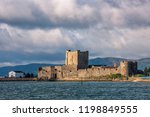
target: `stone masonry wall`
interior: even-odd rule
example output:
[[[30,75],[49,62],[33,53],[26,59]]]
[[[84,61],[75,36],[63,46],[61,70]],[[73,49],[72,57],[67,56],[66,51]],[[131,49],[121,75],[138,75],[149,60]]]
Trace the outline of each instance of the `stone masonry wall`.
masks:
[[[85,69],[81,69],[77,70],[73,69],[71,70],[63,69],[63,66],[62,68],[62,77],[59,77],[58,80],[97,80],[94,78],[99,77],[100,79],[100,77],[104,78],[104,76],[112,74],[116,74],[119,73],[119,72],[117,68],[113,68],[112,66],[112,68],[102,67],[96,67]]]
[[[137,72],[137,62],[131,61],[123,61],[119,63],[121,64],[120,65],[119,68],[118,68],[121,74],[128,77],[129,76],[135,75]]]
[[[115,74],[119,73],[118,69],[114,68],[110,68],[100,67],[93,67],[95,68],[90,68],[82,70],[78,70],[78,77],[83,77],[81,78],[87,77],[91,77],[89,78],[94,77],[99,77],[108,75]]]
[[[66,53],[66,61],[65,65],[78,65],[78,51],[73,51],[67,50]]]
[[[89,80],[93,78],[99,77],[103,77],[107,75],[114,74],[115,74],[119,73],[118,69],[113,67],[112,68],[102,67],[94,67],[86,69],[78,69],[80,70],[75,69],[75,66],[72,66],[72,70],[71,68],[70,70],[71,66],[67,67],[68,66],[54,66],[52,67],[42,67],[42,70],[39,70],[38,77],[38,78],[43,79],[50,80],[56,78],[56,80],[81,80],[85,79]]]
[[[42,79],[47,80],[51,79],[52,69],[54,67],[47,66],[49,67],[40,67],[38,71],[38,79],[40,80],[44,80]]]
[[[78,54],[78,69],[84,69],[88,68],[88,58],[89,54],[88,56],[88,51],[82,52],[79,51]]]
[[[66,50],[66,61],[65,65],[68,66],[72,65],[76,65],[78,69],[83,69],[88,68],[88,51],[85,51],[81,52],[80,50],[72,51],[68,50],[67,52]]]

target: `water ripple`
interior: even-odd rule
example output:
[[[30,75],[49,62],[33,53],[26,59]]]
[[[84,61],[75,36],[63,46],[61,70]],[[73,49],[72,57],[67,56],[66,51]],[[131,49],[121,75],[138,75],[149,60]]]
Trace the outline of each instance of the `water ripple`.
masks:
[[[26,82],[21,81],[17,82],[18,81],[14,82],[0,82],[0,99],[3,100],[30,100],[79,100],[149,100],[150,98],[150,83],[143,83],[135,82],[137,83],[129,82],[82,82],[84,83],[78,82],[34,82],[36,81]]]

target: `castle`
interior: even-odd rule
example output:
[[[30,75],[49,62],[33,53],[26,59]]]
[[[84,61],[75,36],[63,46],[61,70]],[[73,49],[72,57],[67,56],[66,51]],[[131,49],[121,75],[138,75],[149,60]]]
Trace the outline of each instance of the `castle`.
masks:
[[[69,80],[67,81],[74,80],[102,80],[106,76],[114,74],[119,74],[126,77],[135,75],[137,72],[137,62],[131,61],[122,61],[118,67],[117,66],[115,63],[114,66],[109,67],[107,66],[90,66],[88,65],[89,57],[89,52],[87,51],[82,51],[78,50],[74,51],[68,50],[66,52],[66,56],[65,65],[59,66],[54,66],[40,67],[38,71],[38,79],[41,80]]]

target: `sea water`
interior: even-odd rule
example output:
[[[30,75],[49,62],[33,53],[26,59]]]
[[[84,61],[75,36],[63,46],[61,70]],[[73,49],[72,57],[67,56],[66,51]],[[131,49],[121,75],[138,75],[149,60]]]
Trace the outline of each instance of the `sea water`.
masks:
[[[28,81],[14,81],[12,82],[0,82],[0,99],[3,100],[53,100],[149,100],[150,98],[150,83],[134,82],[48,82]]]

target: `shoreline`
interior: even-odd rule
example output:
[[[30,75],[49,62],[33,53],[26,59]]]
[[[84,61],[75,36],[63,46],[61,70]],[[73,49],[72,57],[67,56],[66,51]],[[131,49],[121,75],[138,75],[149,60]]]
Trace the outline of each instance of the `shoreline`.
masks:
[[[8,81],[6,82],[13,81],[36,81],[40,82],[44,81],[49,82],[82,82],[80,83],[85,82],[150,82],[150,79],[143,79],[139,77],[135,77],[133,78],[129,78],[129,80],[123,80],[115,79],[115,80],[101,79],[102,80],[98,79],[97,80],[95,79],[96,80],[93,79],[89,80],[91,79],[84,80],[86,79],[82,80],[58,80],[60,79],[56,80],[38,80],[38,78],[0,78],[0,82],[3,82]]]
[[[0,82],[5,81],[9,81],[7,82],[12,81],[37,81],[37,78],[0,78]]]

